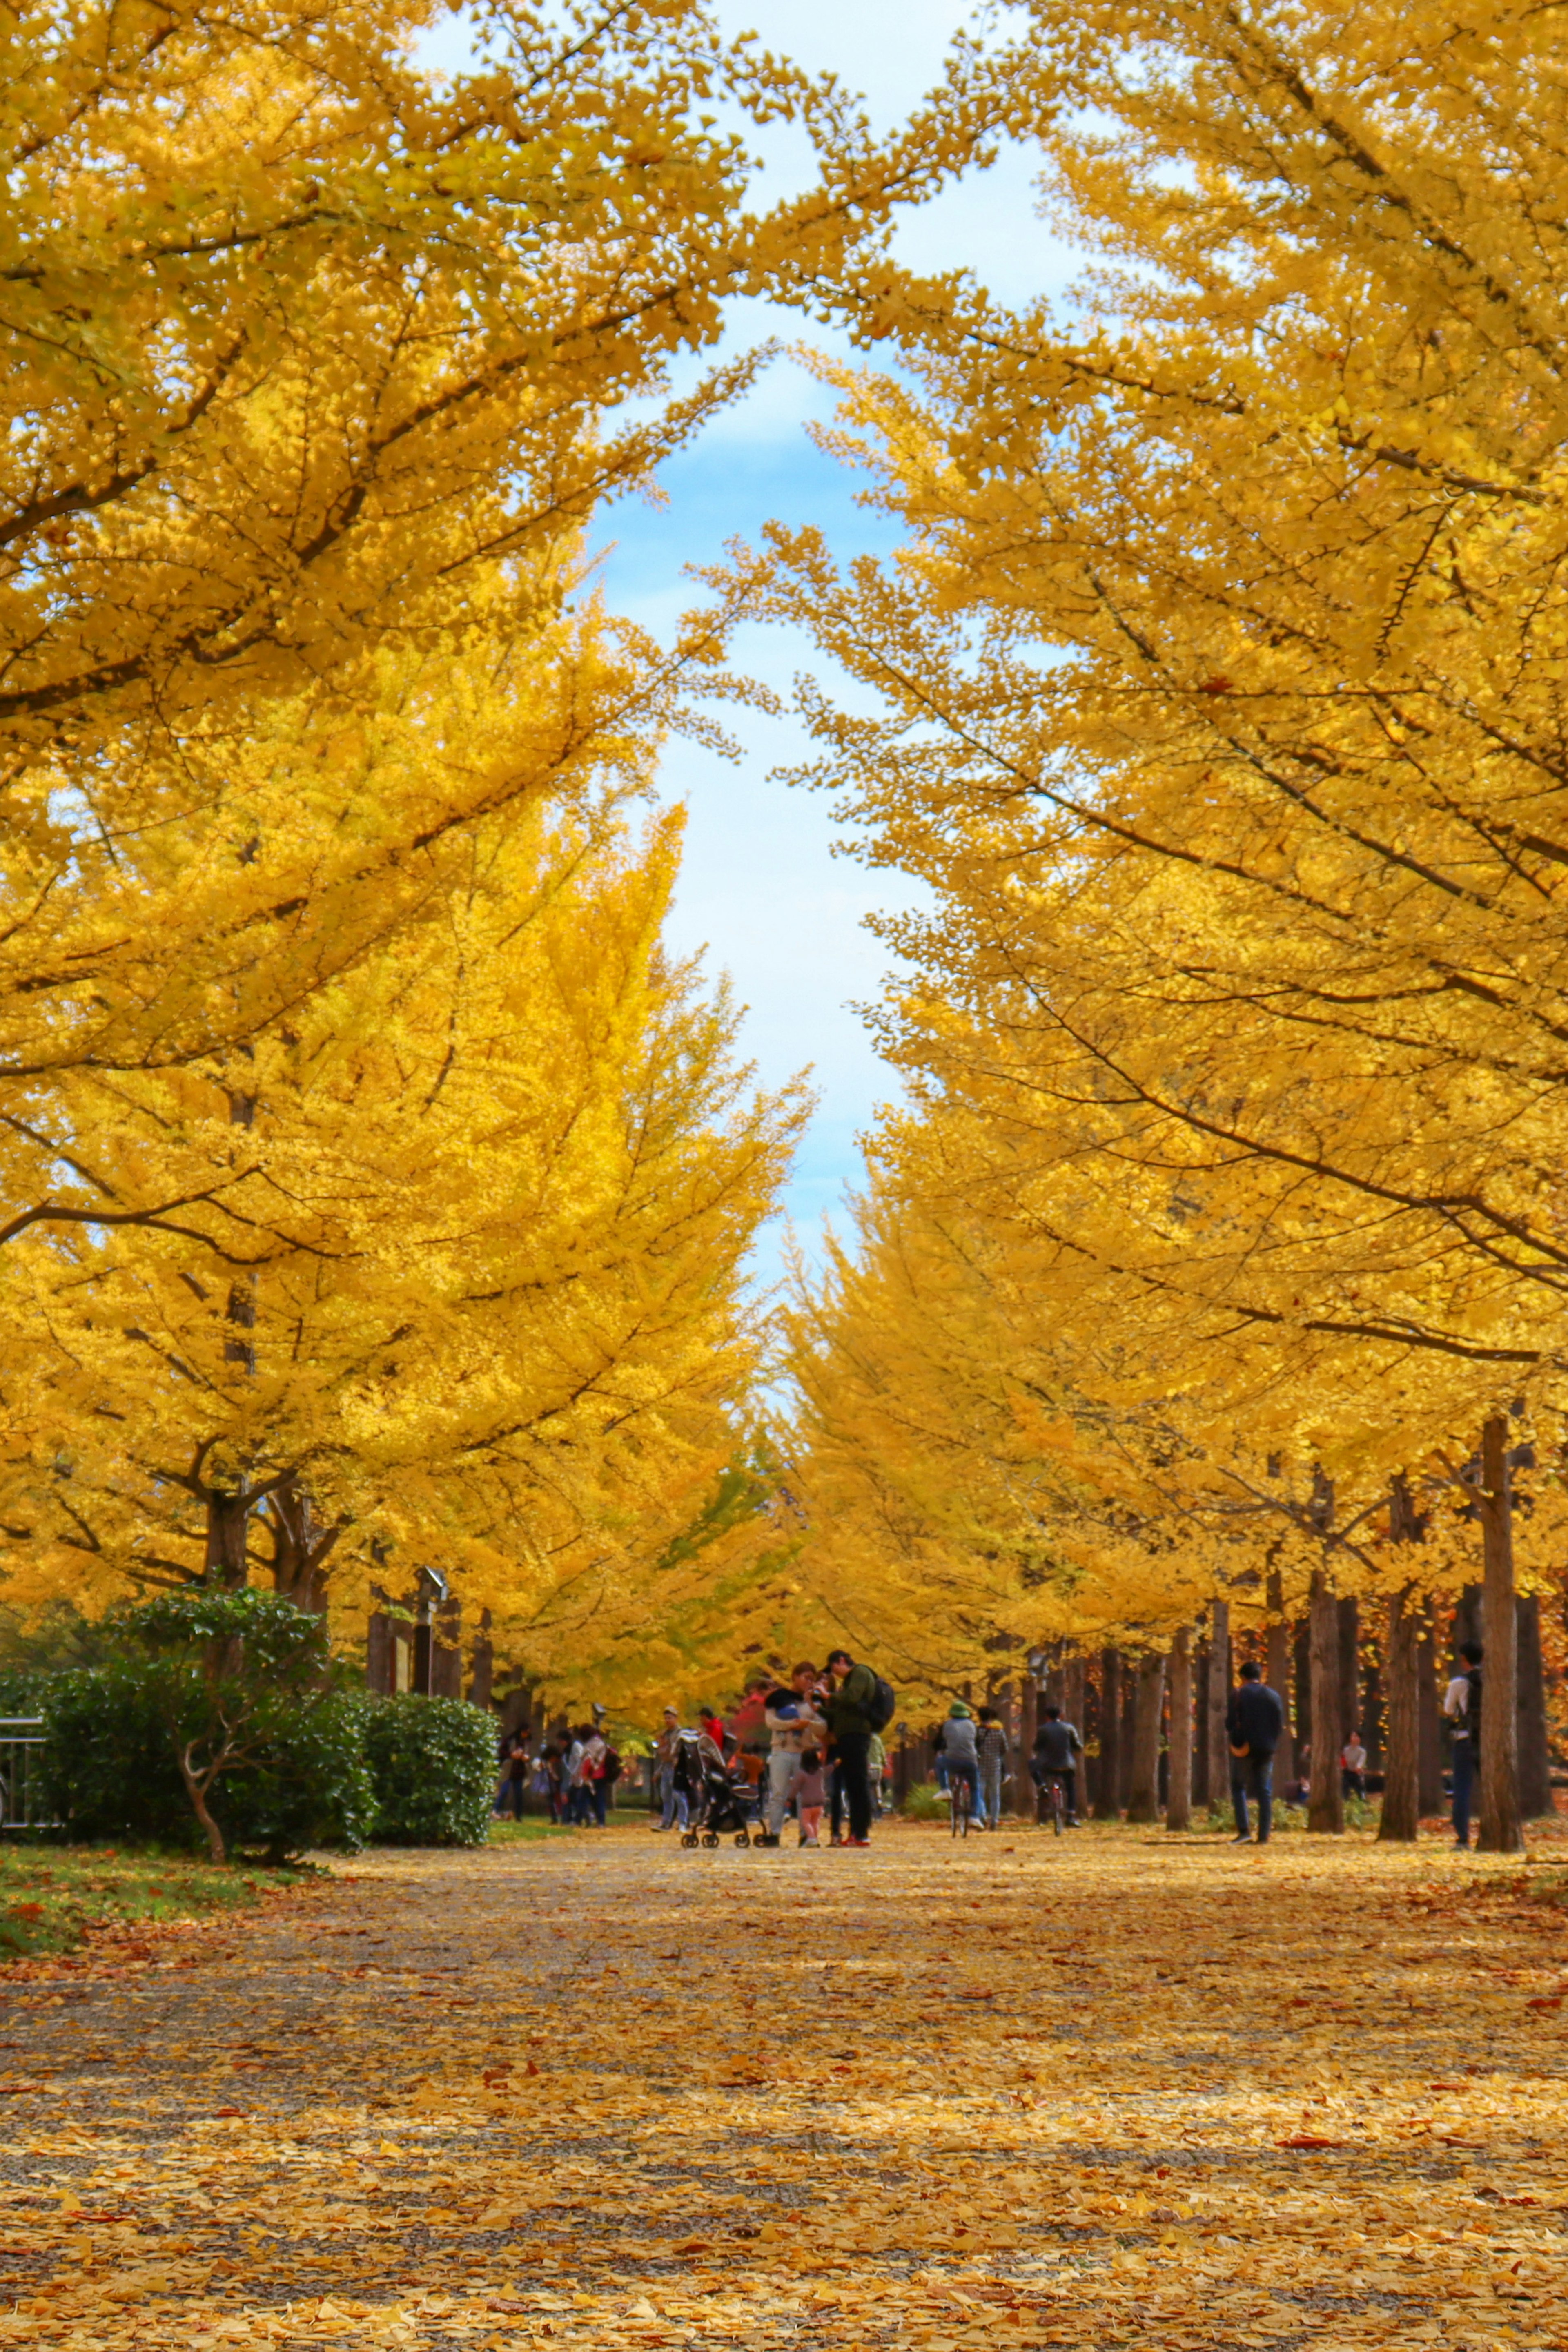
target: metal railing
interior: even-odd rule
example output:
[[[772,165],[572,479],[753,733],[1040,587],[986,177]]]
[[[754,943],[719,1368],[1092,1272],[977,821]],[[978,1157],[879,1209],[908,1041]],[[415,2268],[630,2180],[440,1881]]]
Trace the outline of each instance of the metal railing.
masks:
[[[59,1825],[47,1810],[44,1790],[45,1725],[41,1717],[0,1717],[0,1831],[54,1828]]]

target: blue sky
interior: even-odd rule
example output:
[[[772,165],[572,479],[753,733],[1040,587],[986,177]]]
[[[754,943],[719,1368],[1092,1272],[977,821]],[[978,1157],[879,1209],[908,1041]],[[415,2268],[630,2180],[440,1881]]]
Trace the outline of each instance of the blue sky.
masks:
[[[788,1213],[810,1255],[821,1222],[860,1174],[856,1140],[894,1086],[854,1006],[875,996],[888,959],[862,927],[868,910],[910,903],[897,879],[833,856],[834,825],[824,796],[788,786],[770,772],[806,756],[808,740],[795,723],[724,708],[717,715],[745,751],[737,766],[687,742],[672,745],[664,767],[664,796],[688,808],[685,861],[671,935],[677,952],[704,949],[710,970],[728,971],[746,1013],[744,1046],[768,1085],[809,1066],[820,1104],[789,1190]],[[806,425],[831,412],[831,398],[797,362],[785,358],[662,475],[664,506],[625,501],[605,512],[597,535],[609,604],[661,634],[699,593],[685,569],[718,561],[727,539],[756,541],[768,519],[820,525],[840,556],[892,544],[886,524],[858,508],[853,478],[811,446]],[[943,0],[719,0],[717,14],[727,33],[755,30],[767,47],[864,92],[873,121],[891,127],[936,79],[953,33],[975,21],[972,9]],[[1019,300],[1064,282],[1069,260],[1034,216],[1029,159],[1017,150],[905,222],[899,250],[925,269],[968,266],[997,293]],[[787,696],[799,671],[821,667],[808,641],[787,631],[759,628],[741,632],[735,662]],[[772,334],[820,342],[798,316],[749,304],[736,320],[727,348],[742,349]],[[768,149],[768,194],[802,184],[809,160],[784,132]],[[758,1251],[758,1278],[777,1276],[781,1228]]]

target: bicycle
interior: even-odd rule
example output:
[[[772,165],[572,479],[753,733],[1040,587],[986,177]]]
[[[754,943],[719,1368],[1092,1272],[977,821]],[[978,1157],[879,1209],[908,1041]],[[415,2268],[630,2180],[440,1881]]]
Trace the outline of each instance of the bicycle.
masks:
[[[952,1773],[949,1782],[951,1835],[955,1837],[967,1837],[974,1807],[974,1789],[967,1772],[959,1770]]]
[[[1055,1835],[1061,1836],[1065,1822],[1064,1780],[1060,1772],[1048,1772],[1042,1777],[1039,1789],[1040,1797],[1043,1799],[1050,1795],[1052,1825]]]

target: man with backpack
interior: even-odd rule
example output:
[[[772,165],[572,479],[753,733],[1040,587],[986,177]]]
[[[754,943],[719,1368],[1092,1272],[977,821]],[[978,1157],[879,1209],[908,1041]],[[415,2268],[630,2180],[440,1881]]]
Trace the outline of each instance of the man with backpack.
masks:
[[[1452,1821],[1457,1846],[1468,1848],[1471,1803],[1479,1759],[1483,1652],[1481,1645],[1472,1641],[1463,1643],[1441,1706],[1452,1727]]]
[[[872,1735],[885,1729],[896,1704],[891,1688],[868,1664],[854,1662],[845,1650],[832,1652],[826,1664],[831,1693],[827,1702],[828,1723],[849,1811],[850,1834],[845,1843],[849,1848],[866,1848],[870,1843],[871,1812],[869,1769]]]

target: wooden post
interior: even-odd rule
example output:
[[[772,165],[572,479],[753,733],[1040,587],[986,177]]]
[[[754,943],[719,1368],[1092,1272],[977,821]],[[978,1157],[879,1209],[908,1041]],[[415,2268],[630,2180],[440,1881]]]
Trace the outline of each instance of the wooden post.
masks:
[[[1230,1654],[1228,1603],[1218,1598],[1211,1605],[1210,1628],[1210,1668],[1207,1703],[1208,1803],[1213,1810],[1223,1810],[1229,1799],[1229,1758],[1226,1725],[1230,1686]]]
[[[1500,1413],[1489,1416],[1483,1427],[1479,1496],[1485,1566],[1483,1598],[1483,1672],[1481,1706],[1479,1850],[1496,1853],[1521,1852],[1524,1843],[1520,1810],[1517,1733],[1517,1621],[1511,1528],[1511,1504],[1506,1417]]]
[[[1134,1675],[1127,1677],[1132,1685],[1133,1729],[1128,1763],[1127,1820],[1131,1822],[1154,1822],[1159,1819],[1158,1777],[1166,1666],[1164,1654],[1141,1657]]]
[[[1340,1722],[1341,1693],[1340,1610],[1323,1569],[1312,1571],[1310,1601],[1312,1730],[1308,1830],[1322,1833],[1340,1833],[1344,1827],[1340,1755],[1345,1736]]]
[[[1165,1826],[1173,1832],[1190,1830],[1192,1811],[1193,1713],[1192,1636],[1190,1628],[1183,1627],[1176,1634],[1170,1660],[1169,1779]]]

